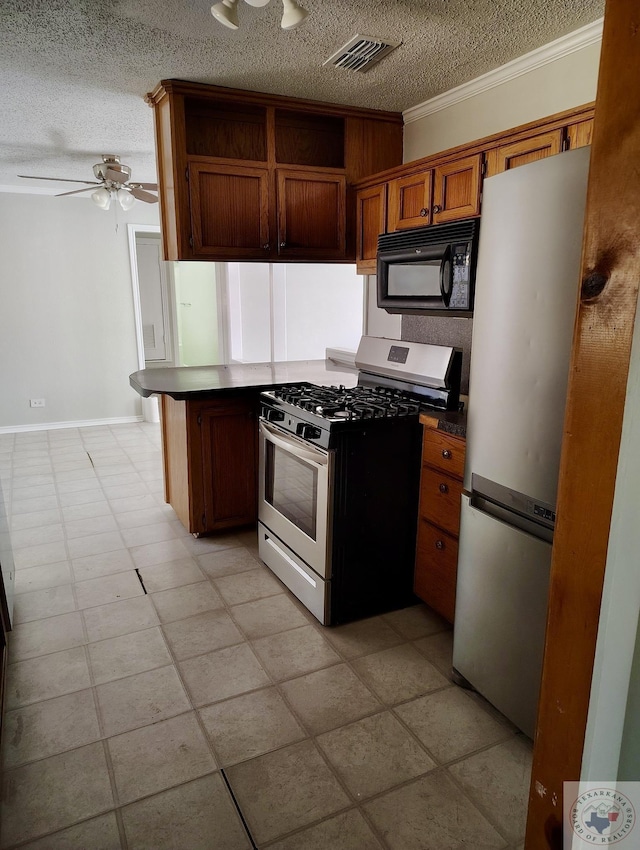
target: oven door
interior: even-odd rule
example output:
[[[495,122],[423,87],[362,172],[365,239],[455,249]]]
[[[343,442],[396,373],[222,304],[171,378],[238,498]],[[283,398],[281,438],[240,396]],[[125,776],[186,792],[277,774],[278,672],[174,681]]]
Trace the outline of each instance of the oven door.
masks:
[[[334,454],[318,448],[260,419],[259,488],[259,503],[258,512],[260,521],[306,563],[323,578],[330,577],[329,546],[330,487]]]

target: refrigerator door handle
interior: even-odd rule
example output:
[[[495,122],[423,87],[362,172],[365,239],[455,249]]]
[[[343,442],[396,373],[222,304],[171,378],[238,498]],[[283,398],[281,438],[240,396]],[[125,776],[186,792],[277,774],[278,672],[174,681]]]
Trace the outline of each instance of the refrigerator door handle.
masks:
[[[503,505],[486,498],[478,493],[472,492],[470,496],[470,505],[480,512],[532,536],[540,540],[552,543],[553,539],[553,529],[548,528],[522,515],[511,510]]]

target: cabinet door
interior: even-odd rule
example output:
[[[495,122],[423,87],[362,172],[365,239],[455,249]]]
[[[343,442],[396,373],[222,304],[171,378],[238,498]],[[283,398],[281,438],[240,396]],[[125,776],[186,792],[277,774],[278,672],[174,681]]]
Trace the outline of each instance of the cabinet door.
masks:
[[[436,224],[478,215],[480,211],[480,198],[482,154],[477,154],[434,168],[434,204],[432,210],[432,222]]]
[[[197,414],[200,433],[200,458],[194,452],[194,462],[201,467],[204,513],[202,520],[204,532],[248,524],[255,521],[257,513],[257,467],[256,463],[257,427],[254,398],[232,398],[225,400],[202,403]]]
[[[386,183],[381,185],[358,191],[357,196],[357,250],[356,259],[358,272],[362,274],[376,274],[377,239],[379,235],[385,232],[387,189]]]
[[[431,206],[433,175],[433,170],[428,171],[390,181],[388,190],[389,200],[387,230],[391,232],[403,229],[424,226],[431,223]]]
[[[270,252],[268,202],[268,172],[266,168],[219,165],[191,162],[189,168],[193,253],[195,257],[214,259],[268,259]]]
[[[419,522],[414,583],[414,591],[416,595],[453,624],[455,609],[458,550],[458,539],[443,532],[423,519]]]
[[[567,134],[568,148],[571,150],[591,144],[593,129],[593,119],[589,119],[572,125],[567,126]]]
[[[277,173],[278,255],[308,259],[346,258],[346,178],[342,175],[280,169]]]
[[[524,140],[505,145],[487,152],[487,176],[491,176],[513,168],[533,162],[546,157],[560,153],[562,149],[562,130],[558,129],[552,132],[540,134]]]

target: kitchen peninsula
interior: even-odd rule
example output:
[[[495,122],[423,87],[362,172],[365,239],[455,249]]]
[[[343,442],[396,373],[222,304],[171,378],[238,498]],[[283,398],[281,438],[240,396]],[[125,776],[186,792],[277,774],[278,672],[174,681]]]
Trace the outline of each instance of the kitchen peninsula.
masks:
[[[144,369],[130,375],[130,384],[142,397],[160,394],[165,497],[187,529],[196,534],[219,531],[247,525],[256,520],[257,492],[257,418],[259,393],[275,386],[308,382],[323,385],[356,386],[357,370],[326,360],[290,361],[289,362]]]

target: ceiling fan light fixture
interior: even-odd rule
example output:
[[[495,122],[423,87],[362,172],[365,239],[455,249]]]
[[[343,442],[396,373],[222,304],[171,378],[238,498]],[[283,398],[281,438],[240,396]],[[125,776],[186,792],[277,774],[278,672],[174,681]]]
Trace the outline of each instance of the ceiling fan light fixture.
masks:
[[[211,6],[211,13],[215,19],[230,29],[237,30],[239,26],[237,11],[237,4],[238,0],[223,0]]]
[[[121,207],[125,211],[130,210],[135,203],[136,199],[130,192],[125,189],[118,189],[116,195],[118,201]]]
[[[103,186],[91,193],[92,200],[102,209],[108,210],[111,203],[111,194],[108,189]]]
[[[309,13],[308,11],[299,6],[296,0],[283,0],[283,4],[284,10],[281,22],[281,28],[285,30],[294,29],[303,22]]]

